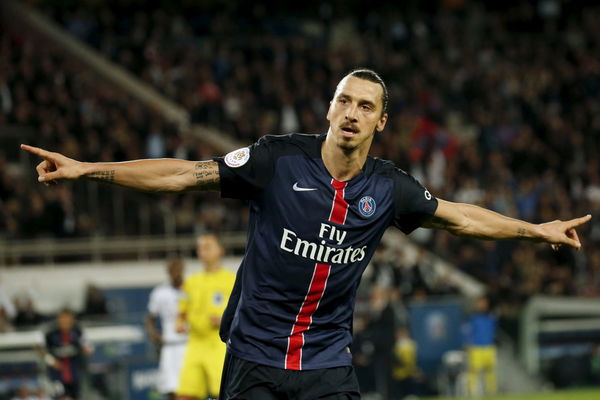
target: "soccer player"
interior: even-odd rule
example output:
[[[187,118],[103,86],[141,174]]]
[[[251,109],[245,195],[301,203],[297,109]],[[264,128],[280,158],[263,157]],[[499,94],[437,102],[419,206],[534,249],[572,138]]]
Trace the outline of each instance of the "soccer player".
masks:
[[[179,331],[189,331],[189,337],[182,371],[177,392],[178,400],[203,400],[208,397],[217,397],[219,393],[221,373],[225,356],[226,349],[219,336],[219,330],[221,323],[221,317],[228,301],[235,279],[235,275],[222,267],[221,262],[224,250],[217,236],[213,234],[207,234],[197,237],[197,256],[202,262],[204,270],[187,278],[184,283],[183,290],[185,295],[180,302],[178,326]]]
[[[74,312],[68,309],[64,309],[57,314],[56,321],[56,327],[47,332],[45,336],[45,342],[44,359],[49,368],[50,379],[55,382],[60,383],[63,389],[63,393],[59,398],[62,400],[75,400],[79,398],[81,379],[81,372],[83,365],[83,357],[92,353],[92,348],[85,340],[81,330],[77,325]]]
[[[368,156],[373,137],[383,131],[388,118],[386,111],[388,99],[386,85],[374,71],[362,69],[353,71],[339,82],[327,113],[329,131],[320,135],[293,134],[282,136],[265,136],[252,146],[234,151],[213,161],[142,160],[120,163],[83,163],[52,152],[24,145],[24,149],[45,159],[37,166],[40,181],[49,184],[61,179],[93,179],[148,191],[175,192],[193,190],[219,190],[223,196],[250,200],[250,215],[247,247],[230,304],[222,320],[229,322],[221,328],[229,346],[222,397],[226,399],[337,399],[360,398],[359,389],[351,363],[351,326],[355,294],[362,273],[387,227],[394,225],[407,234],[419,227],[443,229],[459,236],[489,240],[514,239],[581,247],[575,228],[587,222],[591,216],[536,225],[504,216],[476,206],[439,200],[412,177],[389,162]]]
[[[179,383],[180,374],[186,347],[187,335],[176,332],[176,325],[179,309],[179,304],[184,295],[182,288],[184,269],[184,263],[179,259],[174,259],[167,264],[167,271],[169,278],[169,283],[159,285],[152,290],[149,298],[148,309],[149,313],[146,319],[146,328],[150,338],[160,349],[159,373],[157,385],[157,390],[169,400],[174,400],[176,391]],[[156,328],[156,319],[160,317],[161,327],[161,333]]]

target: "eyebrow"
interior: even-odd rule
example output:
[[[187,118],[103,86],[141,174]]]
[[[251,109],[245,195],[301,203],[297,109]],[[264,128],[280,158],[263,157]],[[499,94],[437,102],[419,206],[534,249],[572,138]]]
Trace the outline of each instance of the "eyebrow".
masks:
[[[358,101],[359,105],[367,104],[368,105],[374,108],[376,108],[376,104],[369,100],[363,99],[359,99]],[[351,100],[353,99],[352,96],[349,95],[342,92],[337,95],[338,99],[339,98],[343,97]]]

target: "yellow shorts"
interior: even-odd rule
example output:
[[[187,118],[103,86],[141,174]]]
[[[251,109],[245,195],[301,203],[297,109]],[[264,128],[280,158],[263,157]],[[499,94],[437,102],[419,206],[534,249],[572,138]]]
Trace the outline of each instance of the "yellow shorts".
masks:
[[[473,346],[468,348],[468,355],[469,369],[472,371],[478,371],[491,369],[495,369],[496,365],[496,350],[495,346]]]
[[[224,343],[212,341],[208,342],[191,339],[188,342],[184,358],[177,394],[183,396],[195,397],[203,399],[209,396],[218,396],[219,392],[221,376],[225,355],[226,347]]]

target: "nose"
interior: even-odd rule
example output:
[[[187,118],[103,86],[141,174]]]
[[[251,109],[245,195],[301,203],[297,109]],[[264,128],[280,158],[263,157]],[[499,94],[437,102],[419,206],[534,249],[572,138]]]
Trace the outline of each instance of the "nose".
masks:
[[[346,120],[350,121],[351,122],[357,122],[357,106],[355,105],[350,105],[346,110],[346,117],[345,115]]]

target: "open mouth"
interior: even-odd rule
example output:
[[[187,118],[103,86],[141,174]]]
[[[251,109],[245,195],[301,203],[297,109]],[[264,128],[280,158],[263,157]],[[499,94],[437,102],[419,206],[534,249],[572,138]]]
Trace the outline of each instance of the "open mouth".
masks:
[[[346,132],[346,133],[354,135],[354,134],[358,133],[358,129],[355,128],[351,126],[344,126],[340,128],[342,129],[342,131]]]

